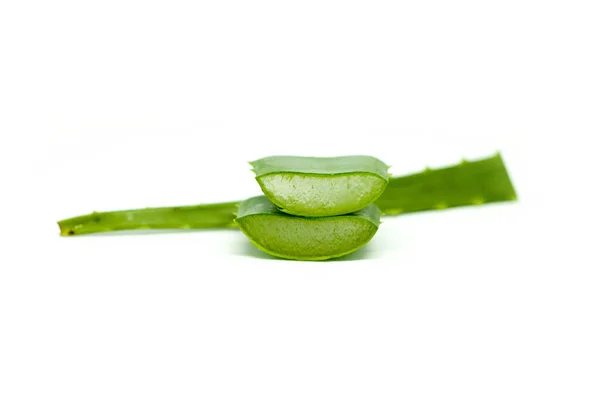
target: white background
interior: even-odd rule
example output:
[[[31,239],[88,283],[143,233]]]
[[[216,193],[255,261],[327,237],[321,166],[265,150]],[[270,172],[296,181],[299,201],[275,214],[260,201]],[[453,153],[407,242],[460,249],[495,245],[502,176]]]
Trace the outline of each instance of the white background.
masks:
[[[600,133],[600,15],[597,1],[362,1],[197,1],[193,2],[113,1],[6,1],[0,4],[0,143],[2,222],[0,252],[0,398],[596,398],[600,397],[600,277],[598,257],[598,152],[591,139]],[[59,238],[56,220],[92,211],[243,199],[259,192],[246,161],[274,154],[321,155],[370,154],[389,162],[395,175],[491,155],[501,150],[519,194],[519,202],[387,218],[372,242],[349,260],[337,262],[288,262],[263,256],[236,230]]]

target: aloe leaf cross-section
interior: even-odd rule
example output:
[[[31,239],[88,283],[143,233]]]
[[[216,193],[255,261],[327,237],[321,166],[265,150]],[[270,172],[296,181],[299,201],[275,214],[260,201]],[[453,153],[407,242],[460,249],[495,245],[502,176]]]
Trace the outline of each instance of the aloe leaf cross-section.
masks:
[[[385,190],[389,179],[388,166],[379,159],[371,156],[356,155],[354,156],[326,157],[270,156],[251,162],[256,179],[265,195],[282,211],[289,214],[310,217],[339,215],[359,211],[379,198]]]
[[[235,222],[254,245],[266,253],[282,258],[298,260],[322,260],[339,257],[353,252],[367,244],[377,232],[380,221],[380,210],[374,205],[370,205],[356,212],[339,216],[311,217],[294,216],[282,212],[265,196],[257,196],[241,202]]]

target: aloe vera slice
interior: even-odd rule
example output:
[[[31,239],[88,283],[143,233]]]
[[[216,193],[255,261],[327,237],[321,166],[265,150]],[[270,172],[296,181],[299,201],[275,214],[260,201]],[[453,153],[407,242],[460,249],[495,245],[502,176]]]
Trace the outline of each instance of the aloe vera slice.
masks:
[[[339,216],[334,216],[311,218],[290,215],[282,212],[265,196],[257,196],[240,203],[238,214],[235,222],[255,246],[267,253],[282,258],[300,260],[322,260],[339,257],[355,251],[368,243],[377,231],[379,226],[380,212],[376,206],[370,205],[363,209],[353,213]]]
[[[375,203],[384,215],[394,215],[406,213],[433,210],[438,210],[454,207],[476,205],[495,202],[514,201],[518,198],[500,153],[496,153],[494,156],[476,161],[464,161],[460,164],[438,169],[429,169],[417,174],[391,178],[384,194],[379,197]]]
[[[315,157],[284,156],[271,156],[251,162],[256,179],[265,195],[285,213],[302,216],[325,216],[340,215],[357,211],[374,202],[384,191],[388,183],[388,166],[379,159],[369,156]]]

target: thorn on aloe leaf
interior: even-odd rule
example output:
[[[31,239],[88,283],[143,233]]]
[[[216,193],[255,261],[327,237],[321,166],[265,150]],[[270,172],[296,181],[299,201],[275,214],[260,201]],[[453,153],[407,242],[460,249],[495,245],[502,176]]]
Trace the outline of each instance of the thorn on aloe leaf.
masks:
[[[436,209],[441,210],[448,208],[448,204],[444,202],[440,202],[434,205],[435,210]]]
[[[388,215],[397,215],[403,212],[403,209],[399,208],[397,209],[391,209],[386,211],[385,213]]]

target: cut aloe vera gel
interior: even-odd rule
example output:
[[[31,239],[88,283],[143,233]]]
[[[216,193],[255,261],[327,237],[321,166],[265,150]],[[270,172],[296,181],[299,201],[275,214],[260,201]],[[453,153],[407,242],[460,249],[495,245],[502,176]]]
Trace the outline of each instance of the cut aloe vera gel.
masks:
[[[266,196],[259,196],[247,200],[240,203],[237,217],[234,221],[255,246],[267,253],[282,258],[300,260],[322,260],[339,257],[355,251],[369,242],[377,231],[380,221],[380,211],[376,206],[370,205],[356,212],[339,216],[317,217],[304,217],[291,215],[281,212]]]
[[[388,165],[374,157],[366,156],[319,157],[273,156],[251,162],[256,179],[265,195],[284,212],[289,214],[310,217],[340,215],[357,211],[372,203],[383,194],[388,183]]]

